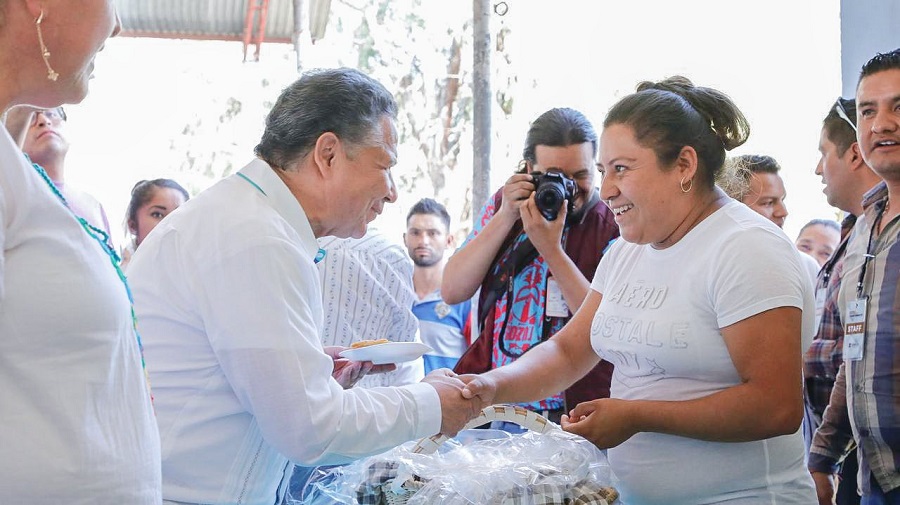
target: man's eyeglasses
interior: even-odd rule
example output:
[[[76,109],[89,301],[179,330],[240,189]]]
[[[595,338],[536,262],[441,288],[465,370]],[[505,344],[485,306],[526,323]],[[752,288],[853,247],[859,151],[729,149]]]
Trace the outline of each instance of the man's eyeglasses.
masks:
[[[835,104],[834,109],[838,116],[849,124],[852,129],[857,133],[857,127],[855,123],[849,116],[844,106],[842,98],[838,98]]]
[[[58,123],[67,119],[64,109],[61,107],[50,109],[38,109],[34,110],[30,124],[31,128],[35,126],[39,123],[39,118],[42,114],[46,120],[52,123]]]

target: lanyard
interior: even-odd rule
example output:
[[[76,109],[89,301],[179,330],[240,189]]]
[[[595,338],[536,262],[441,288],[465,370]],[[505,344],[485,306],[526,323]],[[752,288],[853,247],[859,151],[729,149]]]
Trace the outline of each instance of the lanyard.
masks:
[[[821,282],[822,287],[827,287],[834,268],[839,259],[841,258],[849,242],[849,234],[840,244],[838,248],[831,256],[823,267],[823,276]]]
[[[880,207],[872,226],[868,240],[865,254],[857,284],[857,299],[862,298],[865,278],[867,267],[870,260],[874,260],[875,256],[872,249],[873,245],[873,239],[879,226],[886,208],[886,200],[879,203]]]

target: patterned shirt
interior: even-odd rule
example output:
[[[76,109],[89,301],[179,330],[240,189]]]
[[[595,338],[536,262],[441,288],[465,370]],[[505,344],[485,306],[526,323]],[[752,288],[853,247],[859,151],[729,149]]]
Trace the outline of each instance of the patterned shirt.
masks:
[[[825,412],[822,424],[816,433],[809,460],[809,468],[814,471],[833,472],[834,466],[846,452],[852,436],[857,442],[860,467],[860,486],[865,494],[870,493],[872,474],[884,492],[900,488],[900,362],[900,284],[900,245],[898,241],[900,218],[885,224],[882,233],[872,236],[886,206],[888,193],[885,184],[881,183],[864,196],[864,213],[855,225],[844,263],[844,276],[851,281],[843,283],[839,298],[842,318],[846,319],[847,302],[858,298],[857,279],[864,273],[862,295],[868,299],[862,360],[844,362],[840,367],[829,405]]]
[[[471,300],[466,300],[458,304],[450,305],[443,301],[439,289],[422,299],[415,301],[412,310],[419,321],[420,336],[423,343],[430,347],[434,350],[424,355],[425,375],[433,370],[443,368],[453,369],[460,357],[469,345],[471,332]]]
[[[547,278],[550,273],[548,263],[538,254],[514,276],[510,290],[497,297],[494,325],[494,345],[492,361],[492,368],[497,368],[513,362],[530,348],[540,343],[544,334],[544,324],[552,325],[548,334],[553,334],[560,330],[567,320],[563,318],[544,318],[547,290]],[[494,198],[490,198],[483,209],[481,218],[475,225],[462,247],[464,247],[481,232],[497,211]],[[543,400],[521,405],[532,411],[547,411],[561,409],[565,403],[561,392]],[[514,244],[505,251],[498,262],[503,263],[505,258],[511,254],[526,241],[527,236],[523,231],[515,240]],[[512,310],[506,310],[511,302]],[[565,244],[566,232],[562,239]]]
[[[843,277],[843,265],[851,230],[856,222],[856,216],[848,215],[841,224],[841,242],[835,252],[823,266],[818,275],[816,286],[817,290],[825,289],[824,309],[816,335],[811,346],[807,351],[804,358],[804,373],[807,397],[806,401],[816,416],[817,426],[828,403],[837,373],[842,360],[843,325],[840,316],[838,296]]]
[[[412,283],[413,265],[404,249],[370,226],[365,236],[359,239],[350,238],[324,237],[318,239],[319,247],[326,251],[324,259],[317,264],[322,285],[324,315],[323,346],[348,346],[360,340],[385,338],[397,342],[420,342],[418,321],[412,309],[417,297]],[[395,371],[369,375],[362,378],[356,386],[367,388],[418,383],[424,376],[424,366],[422,358],[400,364]]]

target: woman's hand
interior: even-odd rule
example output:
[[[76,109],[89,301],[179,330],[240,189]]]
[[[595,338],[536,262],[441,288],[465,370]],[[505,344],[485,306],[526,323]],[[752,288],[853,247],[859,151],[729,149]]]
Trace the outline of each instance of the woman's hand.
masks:
[[[580,403],[566,415],[562,415],[561,424],[563,430],[583,437],[601,449],[605,449],[618,446],[637,433],[630,414],[631,402],[626,400],[610,399],[598,399],[588,402]]]
[[[479,402],[481,408],[495,404],[494,400],[497,390],[497,385],[490,376],[474,374],[458,375],[458,378],[466,384],[462,391],[462,396],[467,399],[474,399]]]

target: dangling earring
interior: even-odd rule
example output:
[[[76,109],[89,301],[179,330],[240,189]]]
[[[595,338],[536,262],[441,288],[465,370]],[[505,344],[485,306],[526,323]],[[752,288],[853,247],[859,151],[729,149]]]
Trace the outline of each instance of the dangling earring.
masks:
[[[44,43],[41,28],[41,24],[44,14],[42,8],[40,14],[35,23],[42,57],[47,69],[47,79],[51,81],[56,81],[59,74],[53,70],[49,63],[50,53]]]
[[[686,189],[684,184],[685,180],[684,177],[683,176],[680,182],[680,188],[683,193],[688,193],[692,190],[693,182],[692,178],[688,180],[689,184],[687,188]]]

